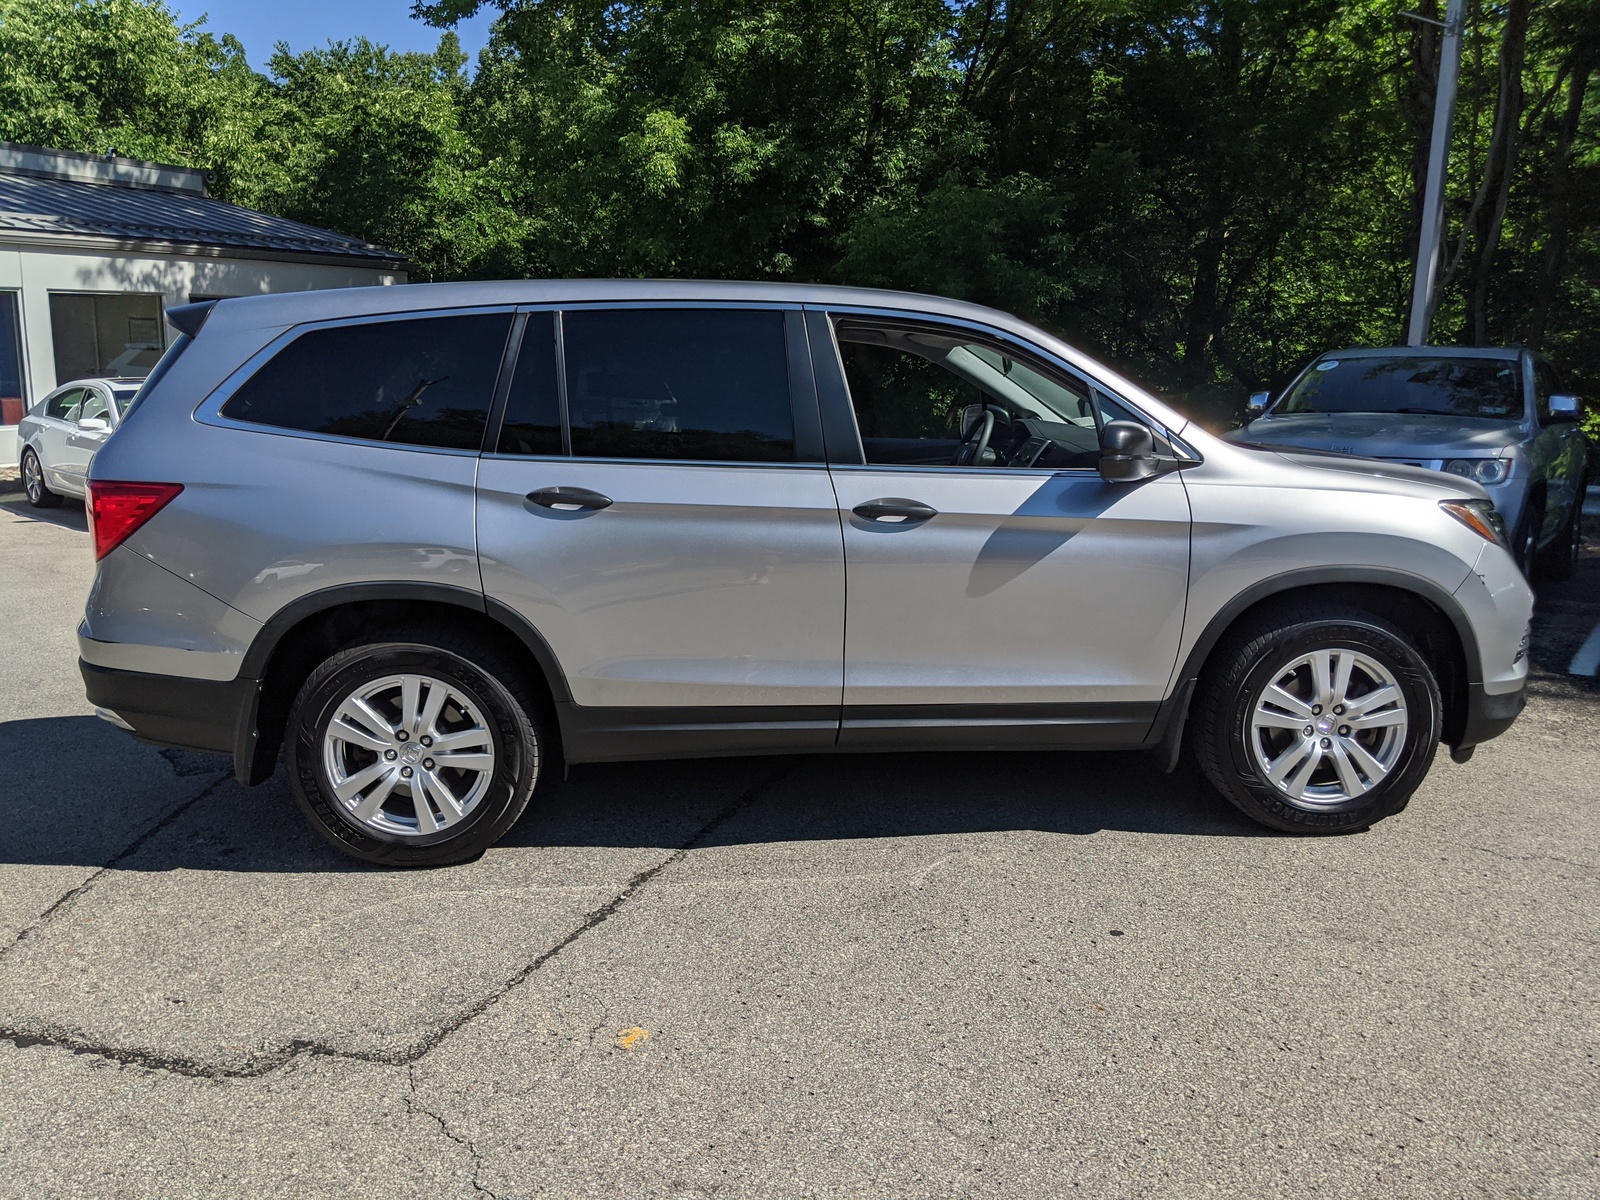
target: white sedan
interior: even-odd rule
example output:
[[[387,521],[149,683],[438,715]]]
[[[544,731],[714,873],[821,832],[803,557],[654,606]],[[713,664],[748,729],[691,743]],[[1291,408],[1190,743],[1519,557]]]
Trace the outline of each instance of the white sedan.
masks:
[[[58,506],[64,496],[83,497],[87,473],[94,454],[115,429],[143,381],[139,379],[90,379],[71,382],[56,389],[34,405],[18,426],[23,481],[28,501],[37,508]]]

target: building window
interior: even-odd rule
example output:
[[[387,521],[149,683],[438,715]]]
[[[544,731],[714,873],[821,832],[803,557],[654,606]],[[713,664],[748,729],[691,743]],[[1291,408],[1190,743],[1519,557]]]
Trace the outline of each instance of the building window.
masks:
[[[0,291],[0,427],[19,424],[25,408],[25,394],[22,376],[22,356],[18,294],[13,291]]]
[[[154,367],[164,348],[161,296],[154,294],[106,294],[50,293],[50,305],[57,384],[85,377],[143,377]]]

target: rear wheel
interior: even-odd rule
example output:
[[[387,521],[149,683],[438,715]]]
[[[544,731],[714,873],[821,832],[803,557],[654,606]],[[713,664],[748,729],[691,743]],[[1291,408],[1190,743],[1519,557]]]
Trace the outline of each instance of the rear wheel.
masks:
[[[51,491],[45,482],[41,464],[35,452],[30,448],[23,453],[21,465],[24,488],[29,504],[37,508],[48,508],[60,506],[63,497]]]
[[[1255,820],[1276,830],[1330,834],[1362,828],[1402,810],[1430,767],[1440,735],[1441,707],[1439,685],[1429,664],[1399,629],[1377,616],[1354,609],[1329,607],[1283,610],[1229,636],[1214,653],[1196,696],[1195,752],[1206,777],[1227,799]]]
[[[289,718],[288,767],[295,798],[318,832],[348,855],[393,866],[437,866],[474,857],[499,839],[523,813],[539,780],[543,745],[537,707],[519,671],[491,646],[438,631],[420,630],[355,645],[333,655],[312,672],[294,702]]]

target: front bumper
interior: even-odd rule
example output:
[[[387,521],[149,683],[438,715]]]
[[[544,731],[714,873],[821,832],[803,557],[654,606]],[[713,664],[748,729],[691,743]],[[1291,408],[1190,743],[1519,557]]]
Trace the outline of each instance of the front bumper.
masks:
[[[1508,730],[1525,707],[1527,691],[1525,684],[1511,691],[1493,694],[1485,692],[1483,684],[1469,684],[1467,690],[1467,714],[1460,738],[1452,746],[1453,751],[1460,752],[1497,737]]]
[[[100,666],[79,659],[89,702],[117,718],[117,722],[145,742],[235,756],[237,738],[255,704],[257,681],[250,679],[218,681],[144,673]]]

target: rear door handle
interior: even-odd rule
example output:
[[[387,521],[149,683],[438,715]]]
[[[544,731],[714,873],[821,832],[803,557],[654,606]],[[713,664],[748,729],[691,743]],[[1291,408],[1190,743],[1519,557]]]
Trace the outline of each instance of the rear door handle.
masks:
[[[908,499],[891,497],[872,500],[855,506],[852,511],[856,515],[864,519],[887,524],[908,524],[926,521],[938,515],[935,509],[927,505]]]
[[[541,489],[528,493],[526,499],[535,504],[558,511],[601,510],[613,505],[612,499],[595,491],[578,487],[556,486]]]

